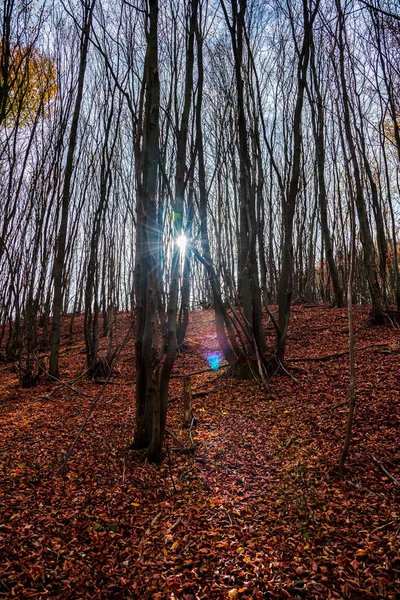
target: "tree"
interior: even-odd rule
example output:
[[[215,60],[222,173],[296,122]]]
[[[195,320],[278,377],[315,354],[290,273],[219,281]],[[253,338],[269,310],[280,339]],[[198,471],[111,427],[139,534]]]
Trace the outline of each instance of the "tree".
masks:
[[[312,40],[312,26],[318,11],[319,0],[311,11],[308,6],[307,0],[303,0],[303,22],[304,32],[301,50],[297,48],[298,59],[297,72],[297,95],[293,123],[293,154],[291,172],[288,193],[283,206],[283,221],[284,235],[282,245],[282,260],[278,292],[279,320],[279,330],[277,336],[277,356],[279,361],[283,363],[285,351],[292,293],[293,265],[293,223],[299,186],[302,140],[301,120],[303,107],[304,94],[306,87],[307,74],[310,51]],[[293,19],[290,24],[294,27]]]
[[[2,51],[6,55],[0,55],[0,63],[4,64],[0,72],[0,104],[0,125],[3,121],[7,127],[17,120],[20,127],[32,124],[37,113],[45,115],[49,108],[51,101],[57,93],[57,75],[54,60],[40,53],[32,46],[25,48],[10,45]]]
[[[144,69],[144,88],[145,98],[142,147],[137,142],[136,171],[136,246],[135,269],[136,322],[135,333],[136,365],[136,426],[134,438],[134,447],[145,450],[146,456],[151,460],[160,460],[164,436],[167,408],[167,396],[160,393],[160,365],[162,354],[158,346],[158,336],[157,329],[159,298],[158,293],[159,287],[157,279],[158,270],[156,262],[159,239],[157,224],[157,181],[159,157],[159,133],[160,87],[158,68],[158,0],[149,0],[149,12],[146,16],[147,27],[147,48]]]
[[[339,0],[336,4],[338,15],[338,40],[337,40],[339,51],[339,73],[342,97],[343,109],[343,118],[345,135],[350,154],[350,160],[352,165],[356,191],[355,196],[355,200],[360,226],[360,232],[364,253],[364,261],[369,290],[372,303],[372,312],[374,321],[378,324],[384,323],[384,315],[381,304],[380,297],[380,291],[378,279],[374,264],[374,252],[373,241],[369,224],[368,219],[359,163],[357,155],[351,123],[351,104],[348,89],[348,85],[345,72],[345,63],[344,59],[345,47],[345,41],[344,16]]]
[[[265,339],[262,325],[261,296],[258,272],[258,266],[256,244],[257,239],[255,197],[255,188],[251,179],[251,164],[248,143],[244,89],[244,79],[242,71],[244,57],[243,52],[245,23],[247,0],[230,0],[231,20],[224,1],[220,0],[225,19],[230,35],[234,60],[234,66],[236,89],[239,168],[239,208],[238,277],[239,297],[242,303],[245,326],[249,340],[248,350],[252,355],[257,350],[252,346],[256,343],[258,352],[262,357],[265,352]]]
[[[316,158],[318,178],[318,195],[320,210],[321,226],[327,260],[333,285],[334,295],[334,305],[339,308],[343,306],[343,291],[340,284],[339,277],[335,262],[328,221],[327,194],[325,176],[326,157],[325,154],[325,119],[323,98],[320,87],[319,76],[316,68],[314,39],[312,39],[310,56],[310,60],[313,88],[315,92],[315,98],[311,96],[310,103],[312,114],[312,122],[316,151]]]
[[[71,186],[74,164],[74,154],[76,145],[79,120],[81,110],[90,34],[95,0],[91,0],[90,4],[85,4],[83,10],[82,32],[77,90],[69,138],[67,158],[65,166],[61,205],[61,215],[57,238],[57,243],[53,267],[54,289],[53,301],[50,356],[49,365],[49,375],[55,378],[59,379],[59,356],[61,325],[61,314],[63,299],[63,279],[65,272],[65,255],[70,201],[71,197]]]

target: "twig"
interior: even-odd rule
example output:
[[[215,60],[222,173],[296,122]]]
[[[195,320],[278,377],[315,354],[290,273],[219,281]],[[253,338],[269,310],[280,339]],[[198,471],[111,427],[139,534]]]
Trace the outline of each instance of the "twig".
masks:
[[[132,386],[136,385],[136,381],[121,381],[109,380],[111,381],[107,381],[107,385],[130,386]],[[93,383],[100,385],[104,385],[105,381],[106,380],[96,379],[92,379]]]
[[[280,366],[285,373],[289,376],[297,383],[298,383],[298,381],[291,373],[290,374],[279,359],[278,361]]]
[[[338,408],[347,404],[348,402],[348,400],[345,400],[341,402],[336,404],[332,407],[331,406],[330,411],[333,411]]]
[[[161,511],[152,519],[151,524],[152,525],[156,524],[162,515],[162,511]]]
[[[178,517],[177,521],[170,527],[169,531],[172,532],[175,530],[181,521],[181,517]]]
[[[200,390],[197,392],[193,392],[192,394],[192,398],[197,398],[202,397],[214,392],[225,388],[224,384],[223,386],[218,386],[213,388],[209,388],[205,390]],[[169,398],[168,403],[174,402],[175,401],[181,398],[183,398],[183,394],[180,394],[180,395]]]
[[[372,529],[372,533],[382,530],[392,525],[393,524],[398,523],[400,522],[400,518],[397,518],[381,526],[377,527],[373,530]]]
[[[347,483],[348,483],[356,488],[361,490],[362,491],[369,493],[369,494],[374,496],[379,495],[375,492],[374,492],[368,488],[362,486],[348,479],[347,478]]]
[[[182,481],[182,480],[185,476],[186,475],[193,471],[193,467],[191,467],[187,469],[179,476],[179,480]]]
[[[92,413],[98,401],[105,390],[107,381],[110,380],[113,373],[114,366],[119,356],[127,341],[132,329],[133,325],[133,320],[130,326],[118,352],[115,355],[110,367],[109,375],[105,384],[101,388],[91,403],[87,414],[70,448],[67,453],[62,466],[60,470],[60,474],[62,477],[65,473],[66,466],[69,459]]]
[[[182,447],[171,447],[171,449],[169,450],[176,452],[180,454],[194,454],[195,448],[196,447],[190,446],[186,446]]]
[[[373,455],[372,456],[373,461],[377,464],[381,471],[394,483],[398,486],[400,486],[400,482],[389,472],[377,458]]]
[[[12,363],[0,368],[0,371],[11,369],[15,369],[19,367],[18,366],[16,363]]]
[[[171,457],[170,453],[169,444],[168,443],[166,444],[168,459],[169,473],[173,487],[174,492],[176,495],[177,491],[173,477],[172,472]]]
[[[74,392],[79,395],[82,395],[89,398],[94,398],[90,395],[85,392],[85,391],[77,389],[70,384],[61,380],[56,377],[49,374],[44,368],[43,363],[40,362],[35,353],[33,353],[38,366],[43,372],[50,380],[58,382],[59,384],[56,389],[58,389],[63,386],[66,387]],[[46,396],[40,396],[50,400],[50,395]],[[54,393],[52,391],[50,394]],[[72,383],[74,383],[73,379]],[[74,380],[76,381],[79,379]]]
[[[174,433],[166,428],[165,430],[166,434],[172,437],[182,446],[184,446],[184,445],[177,437]]]
[[[195,417],[193,415],[188,432],[191,444],[190,446],[184,446],[184,444],[179,440],[176,437],[172,432],[168,432],[177,440],[180,445],[181,443],[181,448],[172,448],[172,450],[174,450],[180,453],[192,453],[194,454],[196,449],[199,445],[198,443],[194,442],[192,435],[192,429],[196,421]]]
[[[108,381],[99,379],[93,379],[93,383],[100,385],[132,385],[132,383],[130,382],[119,382],[111,380]]]
[[[233,526],[232,520],[230,515],[228,511],[225,510],[225,512],[229,520],[231,526]]]
[[[287,358],[287,362],[314,362],[319,361],[323,362],[334,358],[338,358],[350,354],[348,349],[344,351],[322,356],[318,357],[291,358]],[[363,347],[357,348],[357,352],[361,352],[365,350],[370,348],[377,347],[389,346],[389,343],[381,343],[379,344],[370,344]]]
[[[196,446],[192,437],[192,428],[195,422],[195,418],[193,415],[189,429],[189,435],[192,445],[192,446],[194,450]]]
[[[297,436],[293,436],[283,447],[284,449],[288,449],[289,448],[296,442],[297,438]]]
[[[218,370],[214,369],[209,368],[196,371],[190,373],[180,374],[171,375],[171,379],[182,378],[189,377],[193,375],[204,374],[202,373],[212,372],[214,373]],[[231,365],[227,364],[223,364],[225,365],[220,365],[218,369],[228,368]]]

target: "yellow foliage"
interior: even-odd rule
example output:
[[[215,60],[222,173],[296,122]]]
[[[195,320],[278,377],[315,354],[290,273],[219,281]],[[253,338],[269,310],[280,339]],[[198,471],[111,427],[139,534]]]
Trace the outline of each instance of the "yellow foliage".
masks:
[[[392,119],[388,118],[384,121],[383,125],[384,131],[385,136],[393,143],[395,144],[395,129],[394,124]],[[396,118],[397,123],[400,129],[400,116]]]
[[[6,109],[6,125],[11,125],[17,118],[20,125],[31,125],[39,113],[43,116],[49,116],[50,103],[57,93],[57,75],[54,60],[45,56],[33,48],[23,48],[11,47],[8,75],[8,84],[9,88]],[[0,86],[4,85],[3,77],[0,71]]]

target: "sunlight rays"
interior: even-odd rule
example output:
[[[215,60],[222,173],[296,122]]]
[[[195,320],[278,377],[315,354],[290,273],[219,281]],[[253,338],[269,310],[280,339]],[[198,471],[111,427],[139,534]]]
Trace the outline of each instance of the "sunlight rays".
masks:
[[[187,243],[187,239],[186,235],[182,232],[180,236],[176,239],[176,243],[182,254],[184,254],[186,250]]]

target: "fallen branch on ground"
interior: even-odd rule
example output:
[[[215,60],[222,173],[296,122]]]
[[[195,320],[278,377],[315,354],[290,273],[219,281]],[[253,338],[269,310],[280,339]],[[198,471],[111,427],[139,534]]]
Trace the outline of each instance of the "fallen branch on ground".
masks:
[[[371,495],[376,496],[379,495],[375,492],[366,487],[362,486],[359,484],[348,479],[345,481],[349,484],[362,491],[365,492],[369,493]]]
[[[214,373],[221,369],[226,368],[227,368],[231,365],[228,364],[223,364],[225,365],[220,365],[218,369],[214,369],[210,368],[200,370],[189,373],[171,375],[171,379],[182,378],[189,377],[193,375],[204,374],[202,373],[212,372]]]
[[[165,431],[166,435],[171,437],[175,439],[183,448],[184,446],[184,445],[179,439],[173,432],[166,428]]]
[[[347,398],[346,400],[343,401],[336,404],[332,407],[331,406],[330,411],[333,411],[338,408],[347,404],[348,402]]]
[[[47,378],[58,383],[59,385],[51,391],[48,395],[44,396],[39,396],[39,398],[46,399],[50,399],[51,395],[58,389],[61,389],[62,387],[66,387],[78,395],[84,396],[88,398],[94,398],[83,390],[78,389],[69,383],[63,381],[49,374],[44,367],[43,362],[39,361],[38,357],[34,354],[35,360],[40,370],[45,374]],[[79,380],[82,376],[81,375],[73,380],[72,379],[72,384]]]
[[[197,392],[192,392],[192,398],[197,398],[202,397],[214,392],[225,388],[225,386],[220,386],[212,388],[211,388],[204,390],[200,390]],[[180,394],[180,395],[172,397],[168,400],[168,403],[178,400],[182,398],[183,398],[183,394]]]
[[[372,454],[372,458],[375,463],[384,474],[394,483],[399,486],[400,486],[400,482],[389,472],[377,458],[373,455]]]
[[[377,531],[380,531],[392,525],[393,524],[398,523],[400,522],[400,518],[397,518],[381,526],[375,528],[372,532],[373,533]]]
[[[321,361],[321,362],[340,357],[345,356],[349,354],[349,350],[348,349],[344,351],[322,356],[318,357],[291,358],[287,358],[287,362],[314,362]],[[370,348],[387,346],[391,345],[388,343],[383,343],[379,344],[372,344],[362,347],[356,349],[357,352],[360,352]]]

